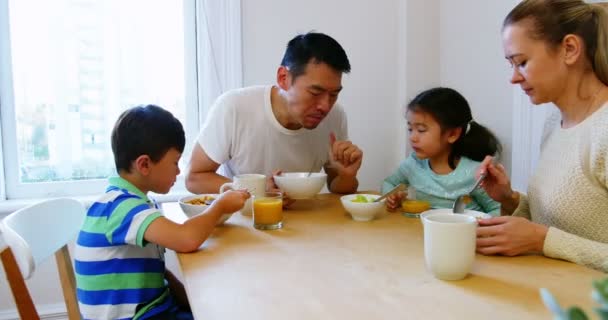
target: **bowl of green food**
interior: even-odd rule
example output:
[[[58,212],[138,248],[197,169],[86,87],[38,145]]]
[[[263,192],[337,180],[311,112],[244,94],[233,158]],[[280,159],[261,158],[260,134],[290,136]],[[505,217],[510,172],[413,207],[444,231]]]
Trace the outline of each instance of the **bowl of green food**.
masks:
[[[345,195],[340,198],[342,204],[344,208],[351,216],[355,221],[368,221],[372,220],[385,209],[385,201],[374,202],[377,198],[381,197],[379,195],[367,194],[351,194],[349,195]]]

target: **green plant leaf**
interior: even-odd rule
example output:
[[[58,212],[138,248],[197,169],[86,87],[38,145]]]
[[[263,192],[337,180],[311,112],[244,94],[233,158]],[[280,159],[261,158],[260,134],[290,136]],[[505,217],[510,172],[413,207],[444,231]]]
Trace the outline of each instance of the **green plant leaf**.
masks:
[[[553,313],[555,317],[554,319],[566,319],[566,314],[559,304],[555,297],[551,294],[549,290],[545,288],[541,288],[540,291],[541,298],[546,307]]]
[[[608,320],[608,309],[601,308],[597,308],[595,309],[596,313],[600,316],[600,319],[604,320]]]
[[[605,279],[593,281],[593,287],[596,295],[600,296],[595,298],[597,299],[600,304],[604,305],[608,305],[608,278],[605,278]]]
[[[581,308],[577,307],[570,307],[567,311],[566,313],[567,317],[568,320],[588,320],[588,318],[584,311]]]

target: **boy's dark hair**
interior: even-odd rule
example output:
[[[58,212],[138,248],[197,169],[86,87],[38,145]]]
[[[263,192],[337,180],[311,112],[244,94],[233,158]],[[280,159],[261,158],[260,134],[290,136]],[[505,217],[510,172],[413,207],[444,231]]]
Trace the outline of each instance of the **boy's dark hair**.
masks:
[[[462,156],[469,158],[476,161],[481,161],[488,155],[496,155],[501,153],[502,147],[499,141],[491,131],[473,120],[471,110],[467,101],[462,95],[453,89],[440,87],[427,90],[420,93],[408,104],[407,110],[414,112],[423,112],[428,114],[434,118],[440,125],[442,133],[446,130],[461,127],[461,135],[453,145],[451,152],[448,158],[448,163],[452,169],[456,168],[455,161]]]
[[[155,105],[141,105],[129,109],[123,112],[119,117],[112,131],[111,142],[116,168],[118,172],[123,171],[130,172],[132,162],[142,155],[148,155],[153,162],[158,162],[172,147],[181,153],[184,149],[185,143],[185,136],[183,128],[180,122],[168,111]]]
[[[293,81],[305,72],[306,67],[309,62],[318,63],[325,63],[335,70],[344,73],[349,73],[351,69],[350,63],[345,51],[339,43],[331,37],[322,33],[309,32],[309,33],[298,35],[289,41],[280,66],[287,67],[292,76]]]

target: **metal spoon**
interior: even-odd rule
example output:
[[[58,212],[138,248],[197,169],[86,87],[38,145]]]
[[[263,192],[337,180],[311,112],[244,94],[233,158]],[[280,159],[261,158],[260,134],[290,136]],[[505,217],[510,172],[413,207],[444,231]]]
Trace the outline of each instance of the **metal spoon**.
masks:
[[[485,172],[479,176],[479,177],[472,188],[471,187],[470,191],[465,194],[458,196],[455,201],[453,207],[453,212],[456,213],[464,213],[465,208],[466,204],[464,202],[464,197],[468,195],[478,188],[480,184],[486,176]]]
[[[376,198],[373,202],[378,202],[384,199],[394,193],[398,191],[404,191],[406,187],[405,186],[404,184],[400,184],[395,187],[380,197]]]
[[[310,177],[312,174],[316,164],[316,157],[315,160],[313,162],[312,166],[309,171],[306,177]]]

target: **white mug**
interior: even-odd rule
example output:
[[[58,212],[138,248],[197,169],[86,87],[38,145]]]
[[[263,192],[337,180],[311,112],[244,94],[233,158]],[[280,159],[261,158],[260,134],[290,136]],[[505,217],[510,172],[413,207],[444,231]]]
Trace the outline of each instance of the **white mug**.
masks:
[[[233,177],[233,182],[224,183],[220,188],[220,194],[230,189],[235,190],[241,189],[245,189],[253,196],[263,196],[266,188],[266,176],[261,174],[241,174]],[[250,197],[245,203],[244,207],[241,210],[241,214],[249,216],[252,215],[252,201],[253,197]]]
[[[475,256],[476,242],[476,232],[477,222],[475,217],[460,214],[446,213],[439,213],[426,216],[422,219],[424,230],[424,248],[426,265],[430,272],[437,278],[443,280],[459,280],[465,278],[472,268]]]

